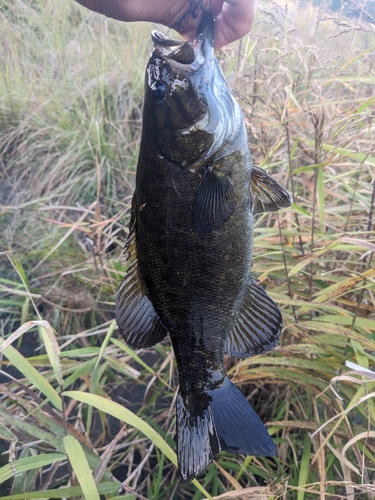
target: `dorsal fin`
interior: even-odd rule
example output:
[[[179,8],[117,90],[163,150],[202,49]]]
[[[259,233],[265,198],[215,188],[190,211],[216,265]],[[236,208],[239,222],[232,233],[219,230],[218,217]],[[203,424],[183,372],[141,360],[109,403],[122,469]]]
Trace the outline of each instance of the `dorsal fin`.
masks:
[[[262,288],[257,284],[255,279],[252,278],[247,290],[236,321],[229,333],[225,345],[225,350],[230,356],[245,357],[262,354],[270,350],[277,344],[282,328],[282,318],[281,313],[278,307]]]
[[[134,348],[150,347],[161,341],[168,332],[160,322],[157,314],[147,294],[147,290],[139,271],[137,256],[136,233],[136,202],[135,196],[133,196],[131,217],[129,226],[130,230],[126,248],[129,267],[127,273],[118,290],[116,302],[116,319],[120,330],[127,344]]]
[[[293,202],[291,195],[262,169],[253,165],[252,169],[250,185],[251,196],[252,198],[253,213],[270,212],[280,210],[278,209],[289,207]]]

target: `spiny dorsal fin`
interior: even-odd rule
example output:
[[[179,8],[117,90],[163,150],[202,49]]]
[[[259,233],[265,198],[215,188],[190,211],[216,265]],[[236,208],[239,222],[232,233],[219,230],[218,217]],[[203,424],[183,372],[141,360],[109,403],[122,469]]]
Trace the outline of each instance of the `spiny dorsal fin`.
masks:
[[[254,214],[264,212],[270,212],[291,206],[293,202],[291,195],[273,179],[262,169],[256,166],[253,166],[251,175],[250,188],[252,198],[253,212]]]
[[[130,224],[130,231],[126,247],[128,255],[129,268],[125,277],[121,284],[117,294],[116,305],[116,319],[120,330],[127,344],[134,348],[150,347],[161,341],[167,333],[167,331],[160,322],[157,314],[152,304],[147,295],[147,290],[139,271],[137,256],[136,235],[136,224],[135,197],[133,197],[132,208],[132,212]]]
[[[247,290],[236,321],[229,333],[225,345],[225,350],[230,356],[245,357],[262,354],[270,350],[277,344],[282,328],[282,318],[281,313],[278,307],[262,288],[257,283],[253,277]]]
[[[234,195],[234,190],[232,182],[228,174],[221,177],[209,169],[205,173],[197,191],[192,211],[192,226],[196,231],[201,233],[208,232],[218,229],[228,220],[235,210],[236,206]]]

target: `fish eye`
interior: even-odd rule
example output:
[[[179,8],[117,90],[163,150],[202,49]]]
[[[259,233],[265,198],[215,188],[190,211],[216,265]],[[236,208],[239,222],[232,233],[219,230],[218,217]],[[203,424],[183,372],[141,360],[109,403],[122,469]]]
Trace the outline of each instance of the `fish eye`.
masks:
[[[165,97],[167,93],[167,87],[165,83],[161,81],[156,81],[152,89],[151,88],[151,93],[154,100],[159,101],[165,98]]]

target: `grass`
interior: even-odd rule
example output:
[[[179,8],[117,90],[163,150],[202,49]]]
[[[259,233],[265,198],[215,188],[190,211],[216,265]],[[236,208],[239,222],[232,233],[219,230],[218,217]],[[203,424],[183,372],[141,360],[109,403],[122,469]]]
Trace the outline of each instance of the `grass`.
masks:
[[[267,170],[294,194],[294,206],[277,214],[262,214],[256,220],[253,271],[283,311],[284,329],[279,347],[269,354],[244,360],[227,359],[227,370],[265,422],[279,449],[277,458],[238,457],[224,452],[194,484],[180,484],[175,467],[173,405],[178,379],[169,339],[149,350],[134,351],[124,344],[113,321],[115,292],[126,268],[122,257],[141,130],[140,117],[144,70],[151,45],[148,24],[121,24],[90,13],[71,2],[4,0],[0,17],[0,228],[0,322],[2,342],[0,421],[1,451],[0,498],[117,498],[162,499],[241,498],[298,500],[343,498],[374,499],[375,437],[374,375],[371,370],[375,364],[374,209],[375,142],[375,46],[372,25],[321,10],[263,2],[251,35],[218,53],[224,72],[244,111],[254,162]]]

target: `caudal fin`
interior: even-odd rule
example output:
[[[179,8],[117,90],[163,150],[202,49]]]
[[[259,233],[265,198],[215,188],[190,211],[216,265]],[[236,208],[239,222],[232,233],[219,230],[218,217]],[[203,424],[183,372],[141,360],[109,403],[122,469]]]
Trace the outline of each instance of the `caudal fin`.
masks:
[[[184,481],[190,481],[200,474],[216,456],[220,450],[224,450],[239,454],[261,456],[274,456],[276,452],[274,444],[264,425],[240,391],[225,377],[223,382],[219,387],[205,394],[182,396],[179,392],[177,400],[177,450],[180,475]]]

